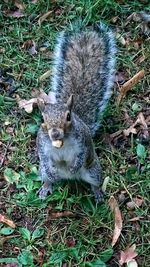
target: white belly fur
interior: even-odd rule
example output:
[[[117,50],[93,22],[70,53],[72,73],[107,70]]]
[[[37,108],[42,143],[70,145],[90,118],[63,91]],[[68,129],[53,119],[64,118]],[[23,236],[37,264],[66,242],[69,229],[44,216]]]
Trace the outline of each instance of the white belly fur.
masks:
[[[75,160],[77,155],[81,152],[80,144],[72,137],[69,137],[68,139],[64,141],[64,143],[62,147],[58,148],[52,146],[51,141],[50,142],[49,146],[47,146],[44,148],[47,155],[49,154],[50,158],[52,158],[53,161],[57,168],[58,176],[63,179],[79,179],[80,174],[79,171],[76,175],[72,175],[69,170],[69,167],[73,164]],[[63,162],[64,164],[61,163]]]

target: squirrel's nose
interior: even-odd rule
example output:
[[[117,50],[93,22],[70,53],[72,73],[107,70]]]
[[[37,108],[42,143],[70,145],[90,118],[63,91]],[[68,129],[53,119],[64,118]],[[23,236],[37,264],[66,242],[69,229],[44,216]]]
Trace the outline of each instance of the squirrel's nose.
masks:
[[[60,138],[60,132],[56,129],[54,128],[52,131],[51,135],[53,140],[54,138],[56,140]]]

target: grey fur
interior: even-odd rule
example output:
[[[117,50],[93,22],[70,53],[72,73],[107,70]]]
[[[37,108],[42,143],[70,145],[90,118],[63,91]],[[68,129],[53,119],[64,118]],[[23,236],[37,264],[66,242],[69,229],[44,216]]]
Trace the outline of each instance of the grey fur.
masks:
[[[112,32],[102,24],[96,28],[98,29],[89,31],[70,33],[65,32],[59,37],[55,52],[54,69],[52,85],[52,90],[56,95],[56,103],[46,105],[42,112],[46,129],[40,128],[37,139],[37,145],[40,161],[40,175],[44,184],[39,193],[41,198],[45,198],[48,192],[52,193],[52,184],[61,179],[81,179],[89,183],[95,195],[97,201],[101,201],[102,195],[98,188],[102,184],[100,163],[95,151],[92,137],[100,125],[100,118],[112,93],[113,78],[115,63],[115,56],[116,50]],[[53,138],[51,134],[52,130],[60,132],[63,137],[63,147],[57,148],[52,145]],[[72,93],[74,99],[72,107],[67,106],[67,102]],[[66,117],[69,111],[72,120],[68,122]]]

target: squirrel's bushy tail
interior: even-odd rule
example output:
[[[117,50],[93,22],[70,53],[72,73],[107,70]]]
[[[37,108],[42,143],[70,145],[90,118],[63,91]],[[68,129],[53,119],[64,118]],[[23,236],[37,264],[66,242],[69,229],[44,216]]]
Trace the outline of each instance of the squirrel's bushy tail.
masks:
[[[94,125],[93,131],[96,132],[100,126],[100,121],[102,117],[104,111],[112,94],[112,89],[114,81],[115,68],[116,62],[116,52],[117,52],[114,34],[110,28],[106,25],[102,23],[98,24],[94,26],[95,31],[96,31],[103,37],[105,45],[106,45],[105,50],[105,62],[103,68],[102,82],[101,86],[103,89],[103,94],[102,101],[100,101],[98,109],[98,113],[97,120],[99,120],[95,122],[95,127]]]
[[[100,126],[100,120],[112,93],[115,67],[116,49],[113,33],[105,24],[101,23],[98,25],[94,26],[94,29],[81,27],[76,27],[71,30],[68,29],[60,34],[55,50],[54,57],[54,70],[52,82],[52,90],[56,93],[56,97],[65,104],[70,95],[74,94],[74,107],[73,111],[88,125],[93,136]]]

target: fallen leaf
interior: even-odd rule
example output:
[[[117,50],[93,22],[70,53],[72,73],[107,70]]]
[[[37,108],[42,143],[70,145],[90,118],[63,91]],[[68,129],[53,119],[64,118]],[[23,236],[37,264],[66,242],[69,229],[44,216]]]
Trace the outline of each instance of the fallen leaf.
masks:
[[[133,199],[133,200],[126,203],[128,209],[132,210],[133,209],[138,207],[139,209],[140,205],[141,207],[144,202],[144,199],[141,197],[136,197],[134,198]]]
[[[111,23],[116,23],[119,18],[118,16],[113,16],[115,17],[112,17],[111,21],[113,22]]]
[[[117,71],[115,75],[115,82],[121,84],[123,84],[126,80],[127,82],[128,78],[127,73],[126,73],[123,71]]]
[[[132,246],[127,248],[125,251],[121,251],[120,258],[119,262],[121,266],[125,263],[127,263],[134,259],[138,254],[135,252],[136,246],[134,243]]]
[[[24,10],[25,7],[21,0],[13,0],[14,5],[19,9],[22,10]]]
[[[126,95],[127,92],[133,88],[133,86],[134,86],[143,78],[145,74],[144,70],[142,70],[140,71],[129,80],[123,84],[120,88],[120,93],[117,99],[117,104],[119,105],[121,101]]]
[[[128,136],[132,133],[133,134],[137,134],[137,130],[135,129],[135,125],[137,124],[134,124],[127,129],[123,130],[124,135],[127,136]]]
[[[16,226],[13,221],[4,216],[5,215],[0,214],[0,222],[3,223],[7,224],[8,225],[12,228],[15,228]]]
[[[140,64],[146,59],[145,55],[142,55],[138,57],[135,61],[136,64]]]
[[[149,115],[146,119],[146,124],[150,123],[150,117]]]
[[[143,136],[144,138],[149,139],[149,132],[147,124],[147,121],[146,121],[142,112],[140,112],[137,119],[138,120],[137,123],[140,124],[141,127],[143,132]]]
[[[117,202],[115,198],[113,197],[115,196],[111,196],[109,202],[110,207],[113,214],[114,214],[115,226],[113,234],[112,243],[111,242],[112,247],[115,245],[121,233],[122,229],[122,216]]]
[[[138,267],[138,265],[135,259],[132,260],[127,263],[127,267]]]
[[[125,194],[122,190],[118,196],[119,203],[120,202],[122,202],[122,204],[125,200],[126,199],[125,195],[126,191]]]
[[[21,109],[24,108],[27,113],[32,113],[33,109],[33,105],[36,104],[37,104],[37,98],[33,98],[29,100],[21,99],[17,96],[17,101],[20,109],[21,107]]]
[[[1,237],[0,242],[0,246],[3,246],[6,241],[7,243],[10,239],[15,238],[20,236],[18,235],[10,235],[12,236],[7,236]],[[5,267],[7,266],[2,266]],[[17,267],[18,267],[18,266],[17,265]]]
[[[7,92],[8,96],[10,96],[17,90],[16,83],[12,77],[12,72],[11,74],[6,71],[2,69],[0,69],[0,86],[3,86]]]
[[[52,72],[50,71],[52,70],[49,70],[47,71],[39,77],[40,82],[41,81],[43,81],[48,78],[49,78]]]
[[[144,117],[143,113],[141,111],[138,115],[138,116],[135,122],[127,129],[123,130],[123,134],[126,136],[129,136],[130,133],[137,134],[137,131],[135,127],[138,125],[142,126],[141,127],[142,133],[144,139],[149,139],[149,134],[147,122]]]
[[[7,127],[6,130],[7,133],[12,134],[14,133],[14,127]]]
[[[52,219],[56,219],[66,217],[74,217],[77,215],[71,211],[63,211],[61,212],[51,212],[50,215],[51,220]]]
[[[126,45],[126,41],[124,37],[119,33],[116,33],[116,38],[124,47]]]
[[[106,189],[110,179],[110,177],[108,176],[106,177],[105,178],[102,185],[102,191],[105,192],[106,192]]]
[[[68,238],[65,243],[67,243],[65,244],[69,247],[74,247],[76,243],[74,238]]]
[[[52,11],[48,11],[48,12],[41,16],[38,20],[39,27],[40,25],[41,27],[41,23],[44,21],[51,15]]]
[[[11,16],[9,17],[20,18],[25,16],[25,15],[22,10],[18,9],[14,11],[13,11],[9,9],[3,12],[5,15]]]
[[[36,49],[36,43],[32,40],[28,40],[24,42],[22,46],[22,48],[28,50],[28,51],[30,55],[34,55],[38,53]]]
[[[140,19],[141,17],[142,23],[140,25],[142,31],[145,35],[149,36],[150,34],[150,14],[144,11],[143,11],[139,13]]]
[[[139,22],[141,20],[139,14],[135,12],[132,13],[132,14],[128,16],[126,20],[125,25],[126,26],[130,23],[128,22],[134,21]]]
[[[16,262],[12,263],[9,263],[4,266],[5,267],[18,267],[18,263],[14,263]]]
[[[41,91],[35,93],[35,97],[29,100],[21,99],[17,94],[17,102],[19,106],[19,108],[24,109],[28,113],[32,113],[34,106],[39,106],[39,101],[41,104],[41,102],[46,104],[50,103],[54,103],[53,94],[53,92],[50,92],[48,96],[44,91],[41,90]]]
[[[1,47],[0,49],[0,53],[5,53],[5,51],[6,51],[4,47]]]
[[[33,45],[32,46],[28,51],[30,55],[34,55],[38,53],[36,49],[36,46],[34,41],[33,40]]]
[[[70,266],[66,263],[64,263],[63,262],[62,267],[68,267]]]

